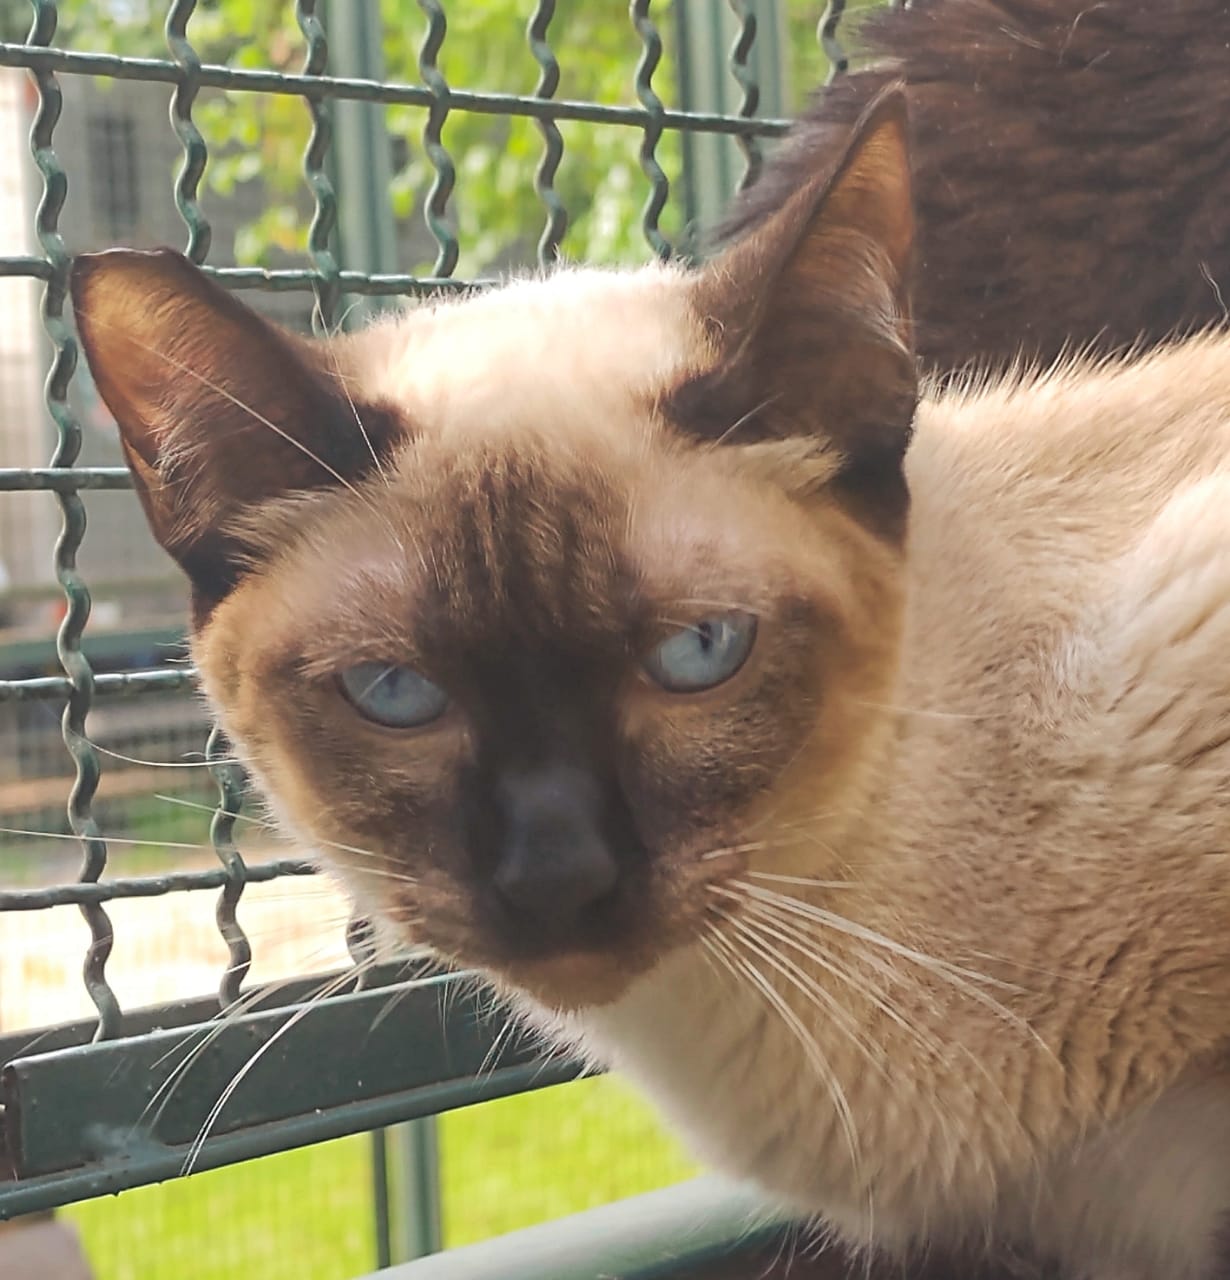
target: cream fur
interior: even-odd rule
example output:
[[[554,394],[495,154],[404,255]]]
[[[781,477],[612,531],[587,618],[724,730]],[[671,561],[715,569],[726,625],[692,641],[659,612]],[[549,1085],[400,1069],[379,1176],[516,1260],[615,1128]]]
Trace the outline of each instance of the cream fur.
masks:
[[[879,1050],[876,1070],[828,1012],[762,962],[759,966],[820,1050],[814,1057],[752,987],[718,971],[700,947],[676,953],[614,1004],[565,1019],[559,1030],[639,1084],[710,1163],[758,1181],[786,1203],[820,1217],[851,1239],[894,1245],[995,1236],[1035,1240],[1090,1280],[1205,1280],[1213,1263],[1214,1234],[1230,1210],[1230,1079],[1222,1055],[1230,1035],[1230,339],[1209,336],[1122,367],[1070,367],[1039,381],[970,390],[924,404],[908,463],[913,496],[904,651],[871,793],[834,822],[819,823],[827,850],[765,856],[762,870],[854,881],[847,891],[790,886],[791,895],[995,981],[947,981],[908,961],[884,991],[909,1022],[910,1033],[825,969],[842,963],[876,984],[848,935],[809,925],[818,961],[781,948],[853,1016]],[[857,1152],[830,1097],[844,1095]]]
[[[412,423],[429,425],[432,435],[448,443],[458,436],[523,434],[536,419],[556,436],[565,422],[570,443],[584,445],[587,438],[607,444],[614,430],[644,430],[637,409],[649,391],[671,382],[698,357],[680,349],[680,340],[690,329],[686,298],[674,270],[656,265],[626,274],[577,268],[547,278],[531,277],[457,301],[414,307],[362,333],[355,344],[354,383],[368,395],[397,405]],[[612,377],[612,357],[619,361],[620,376]]]

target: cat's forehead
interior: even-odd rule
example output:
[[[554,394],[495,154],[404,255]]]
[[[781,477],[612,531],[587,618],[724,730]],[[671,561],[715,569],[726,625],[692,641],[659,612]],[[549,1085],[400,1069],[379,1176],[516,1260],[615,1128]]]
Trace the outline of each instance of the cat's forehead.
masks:
[[[416,428],[443,436],[499,436],[522,429],[566,431],[574,438],[622,433],[644,426],[644,407],[700,366],[706,358],[705,343],[680,270],[656,265],[631,273],[570,269],[437,305],[414,308],[367,331],[355,346],[353,379],[367,397],[396,406]]]
[[[435,660],[509,654],[518,648],[563,660],[569,652],[604,653],[666,620],[718,608],[772,609],[781,591],[813,595],[816,586],[791,555],[806,534],[802,514],[773,489],[748,485],[726,471],[721,453],[681,448],[664,439],[657,446],[628,451],[598,440],[583,448],[566,437],[474,434],[470,437],[429,432],[410,440],[389,466],[355,492],[337,491],[270,512],[260,532],[274,558],[256,588],[236,593],[261,612],[263,634],[299,635],[324,660],[370,647],[373,653],[430,652]]]

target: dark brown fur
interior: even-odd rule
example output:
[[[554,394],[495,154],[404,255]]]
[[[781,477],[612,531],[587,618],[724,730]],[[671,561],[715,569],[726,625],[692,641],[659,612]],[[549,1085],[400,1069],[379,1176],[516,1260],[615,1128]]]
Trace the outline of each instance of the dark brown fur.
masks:
[[[375,470],[404,429],[394,412],[349,393],[314,346],[266,321],[172,250],[81,256],[74,266],[75,314],[87,352],[97,345],[114,353],[95,367],[100,392],[127,427],[120,439],[152,530],[192,581],[194,623],[199,627],[244,572],[246,551],[230,522],[247,505],[267,498],[360,479]],[[94,291],[96,273],[122,258],[131,279],[129,292]],[[172,422],[189,424],[168,448]],[[262,420],[258,446],[252,448],[254,415]],[[138,323],[132,314],[134,307],[145,313]]]
[[[692,436],[736,443],[806,437],[818,426],[841,461],[833,488],[868,526],[898,542],[904,536],[908,499],[902,468],[918,396],[918,375],[912,344],[908,288],[915,233],[907,154],[908,128],[901,95],[889,89],[871,100],[834,154],[785,198],[775,217],[760,221],[728,254],[723,272],[700,274],[693,298],[716,351],[717,363],[679,386],[662,406],[667,417]]]
[[[911,113],[919,241],[914,296],[915,344],[924,364],[944,372],[974,361],[1000,367],[1022,353],[1048,361],[1072,345],[1107,352],[1225,319],[1230,282],[1230,4],[1215,0],[917,0],[910,8],[876,12],[850,43],[879,63],[824,88],[753,187],[737,199],[718,236],[728,241],[758,224],[845,147],[849,126],[879,89],[894,78],[906,81]]]
[[[817,666],[817,639],[836,627],[805,595],[767,581],[760,601],[765,656],[739,677],[737,694],[705,709],[694,699],[677,715],[638,674],[640,653],[674,625],[679,607],[609,533],[627,522],[627,494],[617,492],[599,467],[524,451],[517,458],[479,446],[442,461],[432,442],[410,443],[392,490],[369,489],[392,519],[383,525],[336,491],[275,508],[251,532],[257,547],[282,541],[285,521],[313,528],[339,571],[322,575],[313,551],[282,557],[274,580],[258,565],[244,599],[260,601],[262,629],[281,638],[256,650],[246,626],[223,668],[233,672],[245,664],[279,714],[263,711],[245,726],[244,738],[257,755],[296,761],[307,777],[314,768],[312,743],[329,742],[330,768],[314,782],[333,839],[382,851],[380,866],[452,886],[433,901],[432,933],[445,952],[453,941],[470,962],[478,939],[494,962],[533,963],[558,951],[619,952],[628,966],[649,961],[670,938],[681,902],[701,896],[689,855],[729,841],[733,824],[798,750],[814,726],[814,703],[799,692]],[[509,841],[509,816],[527,795],[545,787],[582,801],[564,820],[590,822],[619,862],[619,886],[608,898],[570,919],[548,910],[535,928],[504,911],[492,883]],[[416,735],[382,729],[357,717],[336,689],[331,673],[362,659],[411,663],[450,690],[457,710]],[[365,559],[396,564],[408,546],[430,549],[431,570],[383,587],[340,569]],[[689,727],[688,717],[704,716],[704,736]]]

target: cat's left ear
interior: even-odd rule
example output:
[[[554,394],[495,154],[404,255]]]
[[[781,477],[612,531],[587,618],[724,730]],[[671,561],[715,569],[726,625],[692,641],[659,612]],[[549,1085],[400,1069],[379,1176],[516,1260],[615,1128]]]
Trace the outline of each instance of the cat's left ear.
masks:
[[[918,395],[918,375],[912,346],[909,293],[914,224],[905,93],[892,85],[873,100],[849,134],[844,151],[765,222],[704,267],[691,279],[692,302],[704,328],[711,356],[709,365],[673,392],[665,406],[668,416],[689,435],[735,445],[781,439],[814,438],[833,456],[833,491],[846,496],[859,517],[890,537],[900,534],[908,501],[902,469]]]

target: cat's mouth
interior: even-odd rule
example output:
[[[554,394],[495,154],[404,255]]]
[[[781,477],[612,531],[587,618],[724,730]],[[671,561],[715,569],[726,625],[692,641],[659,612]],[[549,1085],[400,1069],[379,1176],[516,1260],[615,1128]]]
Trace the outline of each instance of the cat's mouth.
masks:
[[[499,986],[523,991],[545,1006],[562,1012],[609,1003],[619,997],[634,980],[655,966],[664,954],[694,937],[699,924],[679,902],[680,892],[651,875],[632,883],[580,915],[553,916],[548,903],[534,916],[509,912],[488,887],[466,891],[455,885],[428,888],[429,905],[420,895],[413,915],[416,925],[408,930],[416,943],[430,947],[454,965],[487,973]]]
[[[642,885],[625,887],[578,915],[554,916],[546,903],[542,913],[531,917],[509,912],[496,900],[476,904],[479,924],[472,937],[484,967],[544,1003],[561,1010],[608,1002],[618,997],[630,982],[655,963],[676,931],[663,915],[656,895]]]

